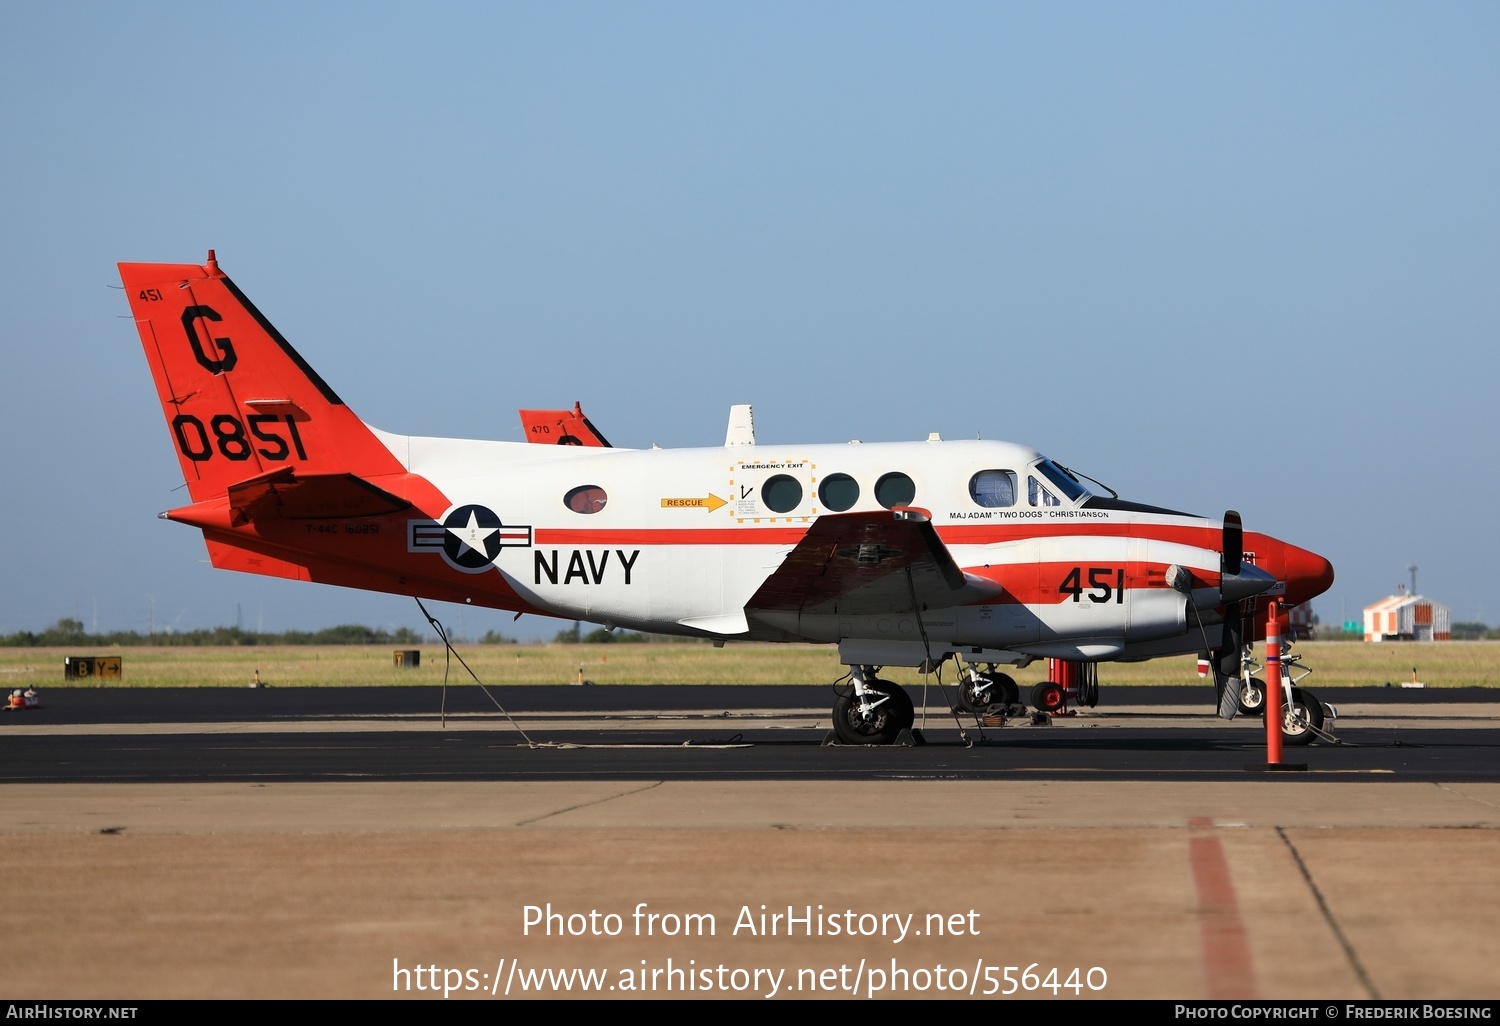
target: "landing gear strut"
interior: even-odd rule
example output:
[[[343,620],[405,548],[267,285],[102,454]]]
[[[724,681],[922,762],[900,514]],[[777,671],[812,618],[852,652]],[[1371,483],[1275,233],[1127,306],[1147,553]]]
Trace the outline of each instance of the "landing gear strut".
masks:
[[[902,730],[909,730],[916,719],[912,701],[903,688],[896,684],[876,677],[877,668],[869,666],[851,667],[851,686],[837,697],[833,711],[833,728],[841,743],[853,745],[894,744]]]

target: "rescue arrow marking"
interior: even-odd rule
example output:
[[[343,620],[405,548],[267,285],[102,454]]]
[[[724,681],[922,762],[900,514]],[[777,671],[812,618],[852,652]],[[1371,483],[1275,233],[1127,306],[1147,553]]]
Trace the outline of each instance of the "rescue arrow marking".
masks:
[[[705,497],[662,498],[660,502],[662,508],[706,508],[711,512],[727,504],[727,501],[711,493]]]

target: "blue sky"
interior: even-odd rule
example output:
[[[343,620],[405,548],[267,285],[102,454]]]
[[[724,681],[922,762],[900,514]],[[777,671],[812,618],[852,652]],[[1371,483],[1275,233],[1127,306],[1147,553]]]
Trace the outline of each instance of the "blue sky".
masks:
[[[6,493],[0,512],[0,634],[75,616],[102,629],[235,623],[272,630],[349,622],[420,627],[412,601],[211,571],[196,533],[154,517],[182,500],[180,476],[113,265],[118,261],[196,262],[213,246],[223,267],[359,414],[394,432],[519,439],[518,407],[581,404],[616,445],[719,445],[729,404],[752,402],[763,442],[982,436],[1026,442],[1138,500],[1208,513],[1239,508],[1247,524],[1328,555],[1339,579],[1315,608],[1333,621],[1392,591],[1416,562],[1420,586],[1463,618],[1500,622],[1492,538],[1500,261],[1500,8],[1492,4],[823,4],[123,5],[12,3],[0,44],[0,266],[10,287],[0,319]],[[462,629],[554,633],[559,623],[468,609]]]

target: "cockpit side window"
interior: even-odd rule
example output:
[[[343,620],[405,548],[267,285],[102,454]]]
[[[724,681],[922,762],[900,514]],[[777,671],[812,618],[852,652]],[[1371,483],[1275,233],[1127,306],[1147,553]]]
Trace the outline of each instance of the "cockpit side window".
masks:
[[[1074,476],[1048,459],[1043,459],[1036,467],[1049,481],[1071,501],[1076,501],[1088,493],[1083,486]]]
[[[988,508],[1008,507],[1015,505],[1017,494],[1017,479],[1014,471],[1002,470],[982,470],[972,476],[969,483],[969,492],[974,502],[980,506]]]
[[[1029,501],[1032,506],[1040,506],[1053,507],[1061,505],[1061,501],[1034,476],[1029,476]]]

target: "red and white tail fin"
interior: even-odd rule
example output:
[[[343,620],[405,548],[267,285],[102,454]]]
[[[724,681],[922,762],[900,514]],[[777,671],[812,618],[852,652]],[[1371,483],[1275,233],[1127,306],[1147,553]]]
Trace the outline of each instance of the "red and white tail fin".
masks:
[[[222,497],[234,485],[262,476],[350,474],[367,477],[404,472],[399,462],[218,267],[212,249],[205,265],[120,263],[119,269],[191,497],[195,503]]]
[[[554,444],[593,447],[612,447],[584,414],[579,403],[575,402],[573,410],[519,410],[519,414],[527,442],[538,444]]]

